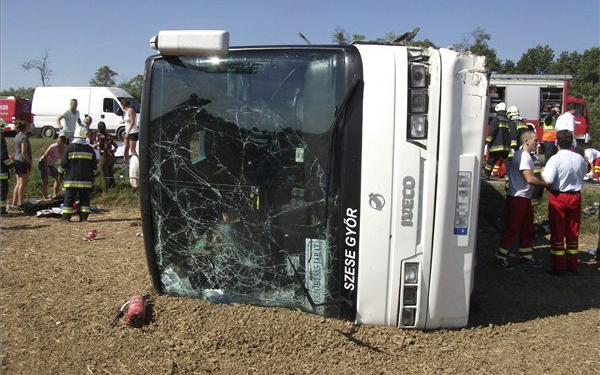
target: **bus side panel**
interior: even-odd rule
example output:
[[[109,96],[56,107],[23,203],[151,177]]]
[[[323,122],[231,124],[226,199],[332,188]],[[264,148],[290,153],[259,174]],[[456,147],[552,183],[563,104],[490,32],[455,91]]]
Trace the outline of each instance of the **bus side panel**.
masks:
[[[473,282],[473,269],[476,240],[482,145],[486,118],[487,79],[484,73],[484,58],[472,55],[462,54],[442,49],[442,87],[440,110],[440,140],[446,140],[440,142],[435,222],[428,304],[428,320],[424,328],[453,327],[465,326],[468,321],[469,305]],[[470,177],[468,206],[469,212],[465,234],[455,234],[455,229],[458,177],[459,170]]]

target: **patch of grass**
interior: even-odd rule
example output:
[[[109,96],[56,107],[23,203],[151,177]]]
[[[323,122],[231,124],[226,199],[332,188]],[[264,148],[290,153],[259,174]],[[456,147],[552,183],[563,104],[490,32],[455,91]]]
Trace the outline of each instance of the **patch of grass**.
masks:
[[[115,205],[135,208],[139,207],[139,190],[130,186],[128,182],[128,168],[122,169],[120,165],[116,165],[113,169],[116,183],[116,187],[111,189],[106,194],[102,192],[101,182],[99,173],[95,179],[91,205],[103,206],[110,205]],[[37,167],[37,163],[39,159],[44,153],[49,145],[55,142],[55,140],[46,139],[35,137],[30,137],[30,141],[32,150],[33,165],[27,185],[26,190],[26,199],[33,198],[41,198],[42,194],[41,190],[42,182]],[[7,143],[10,154],[14,154],[13,138],[6,138]],[[14,173],[11,173],[9,199],[10,200],[15,183]],[[52,188],[53,180],[50,176],[49,183],[49,193],[52,194]],[[123,175],[123,179],[119,179],[120,175]]]

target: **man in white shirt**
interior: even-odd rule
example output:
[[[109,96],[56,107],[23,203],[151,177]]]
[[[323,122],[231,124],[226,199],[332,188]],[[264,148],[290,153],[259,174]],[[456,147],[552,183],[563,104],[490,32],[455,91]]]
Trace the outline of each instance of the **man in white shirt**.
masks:
[[[573,140],[575,140],[575,119],[574,115],[575,111],[575,107],[574,103],[569,103],[567,107],[567,111],[558,117],[556,121],[555,129],[556,131],[563,130],[567,130],[571,132],[573,136]]]
[[[583,157],[570,149],[574,138],[570,131],[564,129],[557,131],[558,153],[549,160],[542,173],[542,177],[549,185],[550,192],[548,209],[551,231],[551,249],[552,269],[548,272],[557,276],[562,276],[567,271],[577,275],[578,252],[578,244],[581,209],[581,197],[580,192],[583,185],[583,180],[587,167]]]
[[[531,201],[533,186],[547,187],[547,183],[534,176],[534,162],[531,156],[531,152],[535,151],[539,140],[535,132],[528,130],[521,134],[521,140],[522,148],[515,153],[509,165],[509,185],[506,198],[508,207],[508,221],[502,235],[496,255],[498,265],[507,270],[512,270],[513,266],[507,260],[510,247],[517,239],[519,243],[519,255],[521,264],[533,267],[542,267],[542,262],[533,258],[533,241],[534,227],[533,223],[534,215]]]
[[[75,129],[77,124],[82,125],[80,117],[80,113],[77,109],[78,104],[77,99],[71,99],[69,108],[64,112],[58,116],[56,120],[57,126],[60,130],[59,135],[64,135],[68,139],[69,143],[73,141]],[[65,125],[64,128],[61,122],[64,118]]]

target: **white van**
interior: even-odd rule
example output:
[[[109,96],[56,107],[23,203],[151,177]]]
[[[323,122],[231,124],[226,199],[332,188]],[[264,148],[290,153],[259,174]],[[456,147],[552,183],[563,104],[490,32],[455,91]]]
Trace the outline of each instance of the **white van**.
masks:
[[[67,110],[71,99],[77,99],[82,122],[86,114],[93,118],[91,129],[97,129],[98,122],[103,121],[106,125],[107,130],[111,133],[116,135],[121,140],[125,130],[125,125],[122,121],[123,110],[120,103],[121,99],[128,98],[132,106],[139,115],[140,106],[137,100],[124,90],[116,87],[37,87],[34,92],[32,104],[32,112],[34,116],[35,130],[44,138],[54,138],[59,130],[56,125],[56,118]]]

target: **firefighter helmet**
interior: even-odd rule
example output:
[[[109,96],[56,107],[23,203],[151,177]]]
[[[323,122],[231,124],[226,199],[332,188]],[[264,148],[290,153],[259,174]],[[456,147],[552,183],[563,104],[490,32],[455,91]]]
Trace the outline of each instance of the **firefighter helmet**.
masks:
[[[82,126],[77,126],[77,127],[74,133],[74,137],[76,138],[80,138],[84,139],[87,137],[88,133],[88,131],[86,127]]]
[[[520,114],[518,109],[516,106],[512,106],[508,108],[507,112],[507,116],[510,118],[514,116],[520,116]]]
[[[500,111],[506,111],[506,104],[503,102],[498,103],[495,107],[495,111],[497,112]]]

